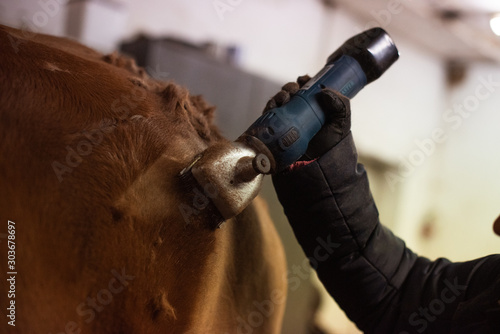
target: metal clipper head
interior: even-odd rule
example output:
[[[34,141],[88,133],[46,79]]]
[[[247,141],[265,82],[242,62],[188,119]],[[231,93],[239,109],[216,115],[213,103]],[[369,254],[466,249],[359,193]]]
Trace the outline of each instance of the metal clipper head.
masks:
[[[210,147],[198,156],[192,164],[181,172],[181,174],[191,173],[197,182],[202,188],[207,190],[212,195],[210,199],[225,220],[235,217],[244,210],[257,195],[260,190],[264,174],[269,174],[272,169],[272,163],[266,154],[260,153],[256,153],[253,149],[241,142],[221,142]]]

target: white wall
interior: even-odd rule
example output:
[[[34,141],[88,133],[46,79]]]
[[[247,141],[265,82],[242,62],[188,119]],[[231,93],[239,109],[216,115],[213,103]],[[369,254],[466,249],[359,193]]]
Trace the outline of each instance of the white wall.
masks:
[[[214,1],[198,0],[185,1],[175,0],[166,1],[158,0],[148,0],[139,2],[131,2],[130,9],[132,16],[128,28],[125,34],[130,37],[139,31],[155,35],[162,35],[166,33],[197,43],[213,40],[225,45],[236,44],[242,49],[242,64],[250,71],[285,82],[294,79],[297,75],[318,68],[318,51],[321,47],[322,28],[325,16],[320,0],[251,0]],[[228,7],[221,7],[224,3]]]
[[[66,11],[65,7],[67,0],[2,0],[0,3],[0,23],[19,28],[24,28],[31,32],[48,34],[60,36],[64,34],[64,28]]]
[[[445,130],[447,138],[438,148],[432,157],[436,162],[434,171],[435,175],[433,187],[430,193],[433,204],[430,209],[436,214],[436,237],[429,241],[421,240],[418,246],[435,256],[440,255],[459,261],[466,260],[492,253],[499,253],[500,240],[492,232],[492,223],[500,212],[500,66],[496,64],[478,64],[470,64],[464,83],[450,91],[446,107],[441,113],[442,118],[439,126]]]

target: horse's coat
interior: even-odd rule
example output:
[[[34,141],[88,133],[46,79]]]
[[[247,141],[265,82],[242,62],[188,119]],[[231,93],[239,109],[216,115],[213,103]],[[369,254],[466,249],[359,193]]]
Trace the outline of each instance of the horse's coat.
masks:
[[[159,82],[150,78],[131,60],[115,54],[105,56],[69,40],[42,35],[33,35],[0,25],[0,213],[3,232],[8,220],[16,222],[16,333],[279,333],[286,295],[286,272],[283,248],[263,203],[258,199],[239,216],[215,231],[209,228],[203,208],[194,203],[195,185],[182,183],[176,176],[196,154],[223,138],[212,124],[213,108],[175,84]],[[190,219],[186,220],[179,207],[192,207]],[[1,280],[0,291],[8,291],[7,281]],[[0,266],[3,273],[8,272],[3,257]],[[6,243],[1,242],[2,254],[6,254]]]

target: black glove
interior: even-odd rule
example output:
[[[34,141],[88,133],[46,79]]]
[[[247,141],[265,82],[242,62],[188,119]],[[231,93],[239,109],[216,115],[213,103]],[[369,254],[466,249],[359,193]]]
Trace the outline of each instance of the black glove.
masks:
[[[350,100],[345,96],[331,89],[325,88],[317,96],[320,105],[325,113],[325,124],[322,128],[312,139],[309,144],[306,152],[300,160],[312,160],[321,156],[337,144],[350,133],[351,119]],[[268,101],[264,110],[264,113],[271,109],[277,108],[287,103],[294,94],[306,83],[310,80],[309,75],[298,77],[297,82],[290,82],[284,85],[281,91]]]

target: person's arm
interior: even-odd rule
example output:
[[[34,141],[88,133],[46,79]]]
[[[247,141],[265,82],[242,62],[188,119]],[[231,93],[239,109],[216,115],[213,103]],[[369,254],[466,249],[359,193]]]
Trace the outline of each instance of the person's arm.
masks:
[[[330,90],[321,96],[325,109],[330,109],[329,122],[311,143],[307,160],[316,155],[318,159],[300,163],[290,171],[273,176],[273,183],[296,237],[327,290],[351,319],[366,333],[448,333],[452,328],[459,334],[465,327],[463,321],[484,333],[495,323],[490,319],[500,319],[500,256],[496,255],[462,263],[452,263],[444,258],[433,261],[418,256],[406,247],[403,241],[392,234],[390,230],[380,224],[376,207],[371,194],[365,170],[357,161],[357,155],[350,128],[350,109],[348,99]],[[278,105],[286,102],[288,98],[282,90]],[[478,314],[471,321],[471,309],[475,309]],[[290,94],[297,90],[296,85]]]
[[[478,295],[500,277],[500,256],[492,256],[464,263],[451,263],[444,258],[432,262],[425,258],[419,257],[406,247],[402,240],[393,235],[391,231],[380,224],[376,207],[370,192],[367,176],[363,166],[357,163],[357,155],[351,133],[333,148],[317,160],[289,172],[275,175],[273,181],[276,190],[296,237],[328,291],[350,318],[362,330],[368,333],[426,333],[445,333],[450,331],[453,317],[459,304]]]

